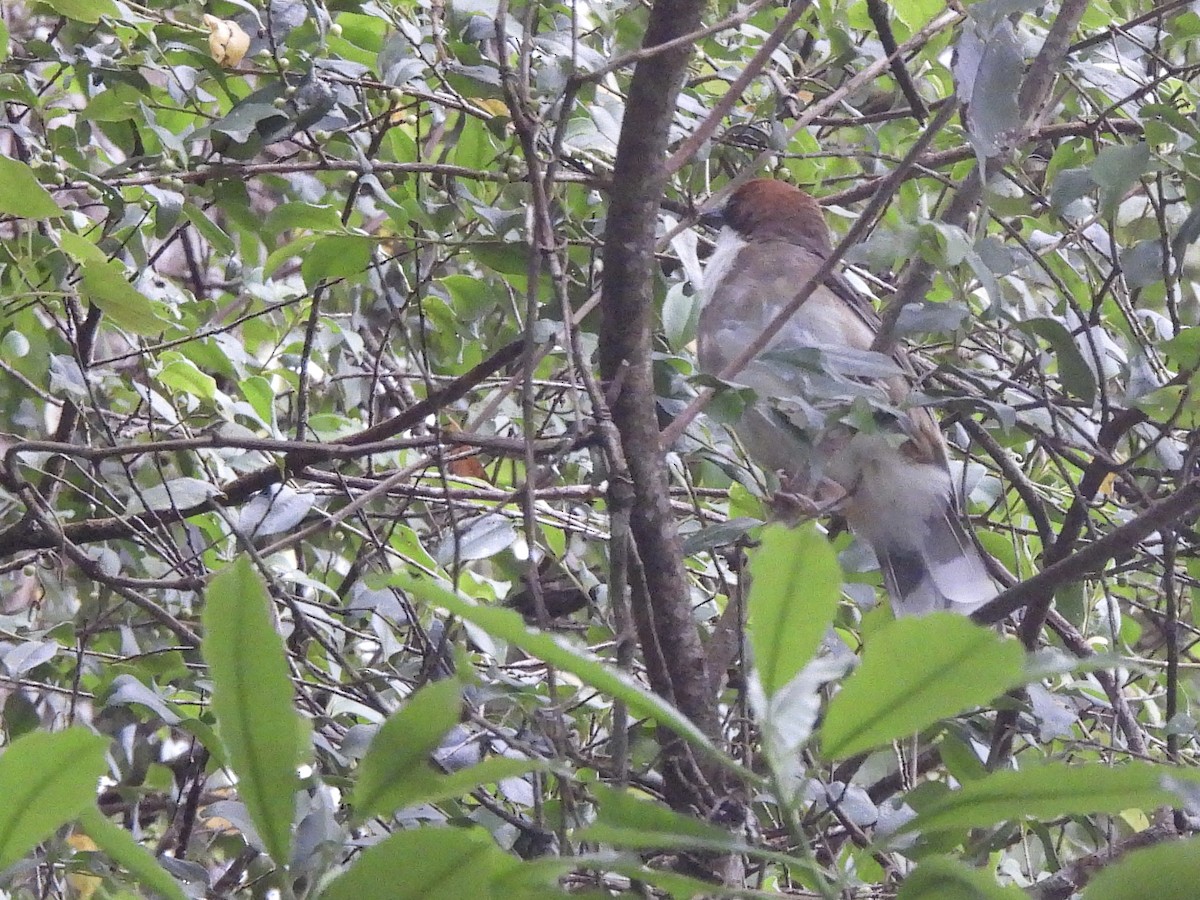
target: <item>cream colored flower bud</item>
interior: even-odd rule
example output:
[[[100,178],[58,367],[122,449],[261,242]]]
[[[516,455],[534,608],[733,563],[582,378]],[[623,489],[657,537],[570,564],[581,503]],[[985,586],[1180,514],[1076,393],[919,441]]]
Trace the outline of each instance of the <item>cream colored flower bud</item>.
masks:
[[[202,19],[210,31],[209,38],[210,53],[213,60],[223,67],[228,68],[236,67],[243,59],[250,45],[250,37],[236,22],[205,14]]]

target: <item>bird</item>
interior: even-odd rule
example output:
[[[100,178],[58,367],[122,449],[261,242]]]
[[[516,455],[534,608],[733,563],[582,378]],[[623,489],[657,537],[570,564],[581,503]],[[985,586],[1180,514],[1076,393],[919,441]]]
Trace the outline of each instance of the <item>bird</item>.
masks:
[[[837,271],[816,288],[766,345],[731,381],[752,390],[754,399],[732,426],[754,461],[780,476],[780,498],[811,512],[838,508],[855,536],[873,548],[896,616],[920,615],[944,609],[968,615],[999,593],[978,549],[965,530],[944,437],[929,408],[909,403],[914,371],[903,348],[886,355],[871,350],[881,322],[872,304]],[[706,266],[697,331],[697,362],[702,373],[717,377],[799,292],[833,251],[830,236],[821,208],[813,197],[785,181],[763,178],[745,182],[703,220],[721,228]]]

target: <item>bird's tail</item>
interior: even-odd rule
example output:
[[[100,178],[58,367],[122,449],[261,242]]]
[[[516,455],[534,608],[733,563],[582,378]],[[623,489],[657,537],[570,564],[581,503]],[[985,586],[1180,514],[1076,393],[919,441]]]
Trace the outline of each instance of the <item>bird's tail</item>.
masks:
[[[879,561],[885,583],[897,615],[922,615],[933,611],[946,610],[968,615],[996,596],[999,588],[989,574],[979,552],[959,521],[955,505],[948,496],[944,507],[909,523],[911,528],[891,529],[883,535],[878,528],[864,529]]]
[[[1001,592],[960,520],[952,481],[947,470],[935,464],[914,464],[894,454],[879,454],[859,469],[862,473],[847,502],[846,517],[853,531],[874,550],[897,616],[921,616],[925,613],[947,610],[969,615]]]

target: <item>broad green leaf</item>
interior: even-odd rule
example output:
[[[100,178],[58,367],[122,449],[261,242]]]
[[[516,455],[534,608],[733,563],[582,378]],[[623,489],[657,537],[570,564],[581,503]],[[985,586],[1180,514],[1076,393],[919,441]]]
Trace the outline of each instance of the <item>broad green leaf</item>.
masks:
[[[1174,337],[1160,344],[1158,348],[1160,352],[1166,355],[1173,365],[1183,368],[1194,369],[1200,366],[1200,328],[1193,327],[1183,329]]]
[[[1059,321],[1048,318],[1035,318],[1015,323],[1016,327],[1028,334],[1043,337],[1050,345],[1057,361],[1059,375],[1066,389],[1086,403],[1093,404],[1097,391],[1096,378],[1068,329]]]
[[[424,803],[434,803],[460,797],[483,785],[495,784],[510,778],[517,778],[532,772],[547,769],[546,762],[539,760],[496,756],[460,770],[445,774],[434,772],[431,778],[423,782],[415,778],[409,787],[411,793],[401,797],[401,806],[413,806]]]
[[[493,241],[480,241],[470,244],[470,251],[473,259],[503,275],[524,277],[528,272],[528,250],[525,243]]]
[[[268,379],[256,375],[246,378],[238,384],[242,393],[260,419],[265,424],[270,425],[274,423],[274,405],[275,393]]]
[[[1157,420],[1169,420],[1178,427],[1190,429],[1200,426],[1200,401],[1191,385],[1168,385],[1148,392],[1136,400],[1136,407]]]
[[[597,800],[596,821],[576,836],[581,840],[637,849],[687,847],[703,843],[707,846],[721,846],[732,847],[736,842],[731,832],[704,821],[681,814],[660,803],[644,798],[640,798],[629,792],[599,784],[593,784],[588,788]]]
[[[314,232],[334,231],[342,227],[338,211],[332,206],[297,202],[281,203],[272,210],[264,223],[264,228],[267,233],[277,236],[284,231],[303,230]]]
[[[897,0],[889,4],[896,16],[910,29],[914,31],[945,9],[945,4],[939,0]]]
[[[94,807],[89,807],[79,817],[83,829],[105,855],[129,872],[143,885],[171,900],[186,900],[187,896],[179,884],[157,861],[147,849],[135,841],[129,831],[112,823]]]
[[[96,24],[102,16],[119,17],[119,12],[113,0],[44,0],[51,8],[65,17],[89,24]]]
[[[1098,813],[1115,813],[1132,808],[1146,809],[1178,803],[1178,794],[1167,787],[1167,779],[1184,779],[1200,782],[1200,773],[1163,765],[1136,763],[1114,766],[1091,763],[1075,765],[1049,763],[1016,771],[1000,771],[964,785],[924,809],[905,828],[922,832],[969,827],[982,827],[1009,820],[1021,820],[1026,818],[1049,819],[1065,816]]]
[[[213,682],[212,703],[219,732],[238,780],[238,791],[272,859],[282,866],[290,859],[291,829],[298,781],[296,769],[306,748],[306,727],[294,708],[295,700],[282,640],[275,627],[268,593],[248,557],[242,556],[214,577],[205,595],[203,652]]]
[[[771,696],[791,680],[811,658],[833,618],[841,591],[842,575],[833,548],[813,524],[795,528],[774,526],[764,531],[761,544],[750,561],[751,581],[748,630],[754,653],[754,665],[766,694]]]
[[[448,590],[429,577],[415,577],[402,572],[389,577],[388,582],[479,627],[493,637],[506,641],[544,662],[571,673],[592,687],[616,699],[623,700],[634,714],[650,718],[671,729],[727,766],[753,781],[758,779],[719,751],[697,727],[670,704],[640,686],[625,673],[602,662],[585,650],[576,648],[562,639],[526,625],[518,614],[510,610],[479,605]]]
[[[1082,896],[1084,900],[1129,900],[1134,897],[1149,900],[1194,900],[1200,880],[1200,837],[1185,840],[1175,839],[1154,846],[1132,851],[1118,861],[1105,867],[1085,889]]]
[[[1023,680],[1023,651],[1019,643],[1001,638],[992,630],[976,625],[962,616],[949,612],[899,619],[873,633],[867,640],[861,664],[833,699],[820,732],[822,753],[828,759],[843,758],[909,735],[945,717],[986,702]]]
[[[1017,887],[996,885],[994,877],[987,872],[971,868],[955,860],[935,856],[922,859],[915,871],[905,879],[897,896],[897,900],[1020,900],[1027,895]]]
[[[4,185],[0,193],[0,214],[4,214],[33,219],[42,219],[60,216],[63,211],[50,194],[38,181],[32,170],[25,163],[0,154],[0,184]]]
[[[399,832],[363,852],[346,873],[333,881],[321,895],[322,900],[456,900],[493,897],[490,885],[494,878],[517,869],[522,863],[500,850],[489,834],[481,829],[428,826]]]
[[[158,374],[156,380],[168,387],[205,400],[215,399],[217,392],[216,379],[202,371],[191,361],[179,354],[167,352],[160,357],[166,364]]]
[[[811,870],[809,863],[799,858],[744,842],[733,832],[717,825],[680,814],[659,803],[601,784],[595,784],[588,787],[597,800],[597,820],[575,834],[577,839],[610,845],[626,849],[646,850],[687,849],[720,853],[739,853],[805,870]]]
[[[66,230],[59,232],[58,239],[60,248],[77,262],[83,263],[92,262],[103,264],[107,263],[107,258],[97,245],[83,236]]]
[[[196,228],[199,233],[211,244],[216,252],[225,255],[233,255],[236,251],[236,247],[230,237],[199,208],[195,204],[185,202],[183,206],[183,214]]]
[[[130,284],[121,265],[114,261],[91,261],[84,264],[82,284],[83,290],[88,299],[99,307],[118,326],[138,335],[158,335],[168,327],[162,304],[152,301]]]
[[[461,709],[461,685],[455,680],[447,679],[426,685],[407,699],[402,709],[387,719],[376,734],[360,766],[358,780],[351,803],[359,820],[374,815],[387,815],[404,806],[416,783],[425,785],[435,774],[429,764],[429,756],[438,746],[442,738],[459,720]]]
[[[0,755],[0,849],[0,870],[9,867],[62,825],[76,817],[95,802],[99,778],[108,771],[105,757],[109,740],[80,726],[56,733],[34,732],[13,741]]]
[[[1091,178],[1100,188],[1100,202],[1106,215],[1112,214],[1125,195],[1149,168],[1151,155],[1149,146],[1144,140],[1127,145],[1118,145],[1106,147],[1097,154],[1090,173]]]
[[[310,289],[323,280],[351,276],[365,271],[370,263],[373,241],[365,236],[349,235],[333,235],[319,238],[305,254],[301,266],[301,270],[305,283]]]

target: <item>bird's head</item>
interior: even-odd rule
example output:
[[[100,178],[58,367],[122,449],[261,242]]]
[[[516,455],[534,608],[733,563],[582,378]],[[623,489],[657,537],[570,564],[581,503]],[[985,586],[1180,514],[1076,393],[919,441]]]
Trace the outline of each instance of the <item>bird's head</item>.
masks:
[[[772,179],[755,179],[746,183],[733,192],[722,207],[701,218],[706,224],[726,226],[744,241],[771,240],[789,242],[823,255],[831,252],[831,243],[821,208],[811,196],[786,182]]]

